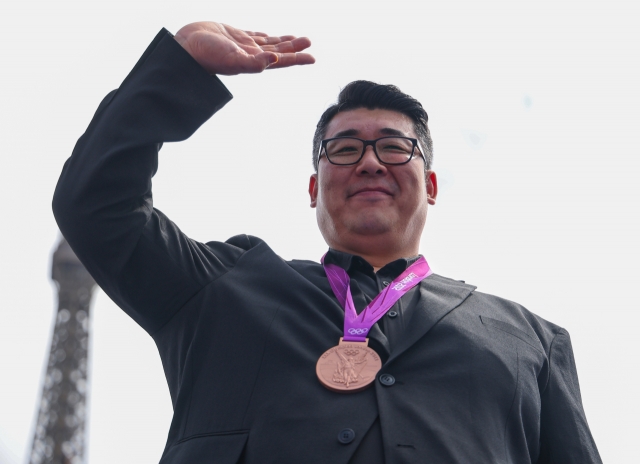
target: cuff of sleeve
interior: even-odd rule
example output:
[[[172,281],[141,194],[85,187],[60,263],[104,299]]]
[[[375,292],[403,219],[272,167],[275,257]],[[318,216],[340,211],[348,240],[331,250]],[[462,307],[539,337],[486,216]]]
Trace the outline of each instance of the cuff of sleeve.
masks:
[[[167,29],[163,28],[152,41],[127,77],[122,83],[121,88],[145,74],[146,78],[151,72],[158,84],[163,84],[169,81],[172,85],[177,84],[175,90],[180,92],[182,97],[193,102],[197,101],[209,107],[210,115],[214,114],[233,98],[232,94],[216,76],[208,74],[206,70],[175,40],[173,35]]]

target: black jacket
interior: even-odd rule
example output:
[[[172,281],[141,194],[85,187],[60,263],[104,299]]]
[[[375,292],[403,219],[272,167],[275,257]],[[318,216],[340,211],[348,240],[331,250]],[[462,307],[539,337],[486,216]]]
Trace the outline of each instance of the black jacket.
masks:
[[[163,142],[184,140],[232,98],[217,78],[208,75],[165,31],[161,31],[119,89],[106,97],[64,168],[54,198],[54,214],[66,239],[105,292],[153,337],[161,354],[175,413],[161,463],[347,463],[374,420],[379,416],[386,463],[601,463],[582,408],[575,365],[568,333],[512,302],[474,291],[475,287],[434,274],[421,282],[419,305],[403,340],[387,353],[381,373],[392,375],[396,382],[389,387],[378,382],[363,392],[343,396],[324,389],[315,377],[315,363],[321,354],[336,343],[342,333],[343,310],[334,298],[320,263],[282,260],[259,238],[241,235],[224,242],[199,243],[190,239],[152,205],[151,179],[157,168],[157,152]],[[352,442],[342,444],[337,435],[346,428],[355,432]],[[370,335],[373,340],[382,335],[376,327]]]

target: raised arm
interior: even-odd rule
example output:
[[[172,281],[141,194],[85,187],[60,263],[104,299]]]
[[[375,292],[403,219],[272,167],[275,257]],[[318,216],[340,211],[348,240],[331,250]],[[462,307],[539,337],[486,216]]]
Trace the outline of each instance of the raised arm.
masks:
[[[184,140],[233,97],[212,73],[235,74],[247,72],[255,73],[270,68],[312,63],[313,57],[298,52],[310,46],[309,40],[287,36],[278,38],[245,32],[215,23],[196,23],[182,28],[175,38],[165,30],[159,33],[118,89],[106,96],[64,167],[53,200],[54,213],[63,234],[78,256],[105,292],[150,333],[159,329],[200,289],[232,266],[244,251],[243,246],[221,243],[209,246],[189,239],[170,221],[152,206],[151,180],[157,169],[158,151],[164,142]]]

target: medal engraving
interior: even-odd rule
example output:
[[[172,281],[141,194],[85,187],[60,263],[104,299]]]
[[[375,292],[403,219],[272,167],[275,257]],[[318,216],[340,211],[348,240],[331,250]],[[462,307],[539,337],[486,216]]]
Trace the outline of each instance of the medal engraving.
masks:
[[[381,368],[381,360],[377,353],[372,349],[368,347],[368,339],[363,342],[345,342],[341,337],[339,345],[326,351],[319,359],[316,366],[316,373],[321,383],[330,390],[343,393],[355,392],[363,390],[373,382],[377,373]]]

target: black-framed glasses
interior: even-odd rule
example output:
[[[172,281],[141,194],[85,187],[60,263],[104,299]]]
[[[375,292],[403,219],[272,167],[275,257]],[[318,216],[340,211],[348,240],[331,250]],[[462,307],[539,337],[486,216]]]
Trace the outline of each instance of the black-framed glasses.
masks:
[[[320,150],[319,157],[324,155],[331,164],[338,165],[351,165],[356,164],[361,160],[365,153],[367,146],[372,146],[377,159],[383,164],[392,165],[400,165],[408,163],[413,157],[418,145],[418,139],[399,136],[386,136],[373,140],[365,140],[353,137],[339,137],[322,140]],[[420,150],[417,150],[418,155],[425,159]]]

